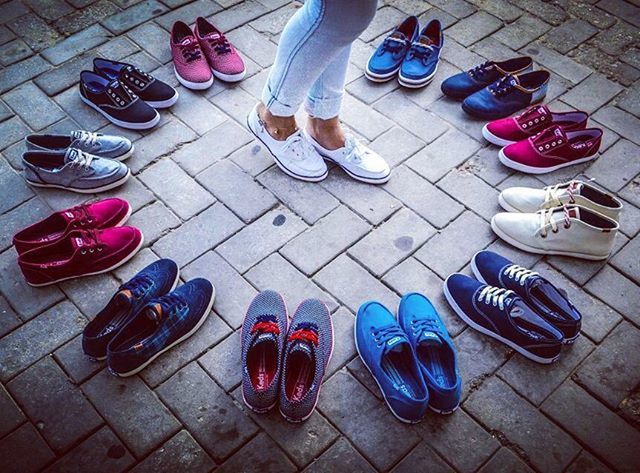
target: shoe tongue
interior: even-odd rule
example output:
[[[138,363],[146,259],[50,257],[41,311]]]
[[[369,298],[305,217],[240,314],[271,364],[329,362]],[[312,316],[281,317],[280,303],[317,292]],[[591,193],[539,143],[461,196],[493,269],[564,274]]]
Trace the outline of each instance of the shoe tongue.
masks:
[[[71,131],[70,135],[72,139],[78,139],[82,138],[83,134],[83,132],[79,130],[73,130],[75,131]]]
[[[408,342],[406,338],[402,336],[398,335],[390,339],[385,343],[384,353],[395,352],[401,352],[403,348],[404,343]]]
[[[76,250],[85,248],[88,244],[81,234],[75,234],[70,238],[70,242],[72,246],[73,249]]]
[[[418,340],[418,343],[422,346],[442,346],[443,342],[441,338],[437,333],[429,331],[423,331]]]
[[[156,302],[157,303],[148,304],[144,310],[144,314],[146,315],[148,319],[154,322],[159,325],[161,320],[163,316],[164,310],[161,304]]]
[[[310,343],[300,340],[296,340],[292,345],[290,349],[290,353],[300,353],[306,356],[311,360],[313,356],[313,349]]]
[[[509,84],[513,86],[518,85],[520,85],[520,82],[517,76],[513,75],[511,75],[509,80]]]
[[[555,126],[553,130],[554,135],[559,138],[566,138],[566,135],[562,128],[558,126]]]
[[[580,219],[580,211],[579,207],[575,206],[571,207],[570,206],[567,210],[568,216],[571,218]]]

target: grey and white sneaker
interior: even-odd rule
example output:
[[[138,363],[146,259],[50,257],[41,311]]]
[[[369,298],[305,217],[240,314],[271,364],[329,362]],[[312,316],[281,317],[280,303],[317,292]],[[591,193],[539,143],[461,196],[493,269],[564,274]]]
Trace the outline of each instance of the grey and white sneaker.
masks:
[[[27,150],[32,151],[65,151],[69,148],[74,148],[101,158],[107,158],[122,161],[130,157],[133,153],[134,147],[130,140],[124,137],[108,135],[80,130],[73,131],[68,135],[42,134],[35,134],[29,135],[25,138]]]
[[[375,184],[383,184],[389,180],[391,172],[390,167],[382,157],[361,143],[353,135],[347,135],[344,147],[333,150],[326,149],[306,133],[308,139],[320,155],[325,159],[338,165],[350,176],[355,179],[366,183]]]
[[[59,151],[29,151],[24,153],[22,158],[25,178],[29,184],[38,187],[54,188],[68,190],[80,193],[96,193],[112,189],[125,183],[130,176],[130,171],[126,165],[118,161],[94,156],[73,148],[69,148],[65,152]]]
[[[318,153],[300,129],[283,141],[276,140],[269,134],[258,114],[258,106],[257,104],[247,117],[247,124],[249,129],[262,143],[270,152],[279,168],[287,174],[297,179],[312,182],[319,182],[327,177],[328,169],[322,157]]]

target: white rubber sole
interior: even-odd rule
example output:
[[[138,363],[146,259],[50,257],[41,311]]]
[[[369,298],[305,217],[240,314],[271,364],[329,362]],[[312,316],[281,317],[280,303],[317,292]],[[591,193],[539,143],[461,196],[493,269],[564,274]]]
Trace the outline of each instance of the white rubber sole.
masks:
[[[116,227],[120,227],[124,225],[130,217],[132,213],[133,210],[130,204],[127,201],[128,207],[128,208],[127,212],[123,218],[117,223],[113,226]]]
[[[325,160],[340,167],[345,173],[355,180],[365,183],[369,184],[380,185],[388,182],[391,176],[391,172],[384,177],[376,178],[371,178],[360,176],[354,173],[345,167],[330,158],[326,156],[321,153],[319,153]]]
[[[437,72],[437,64],[434,72],[424,78],[420,79],[412,79],[404,77],[401,72],[398,75],[398,80],[399,84],[405,87],[410,88],[420,88],[425,86],[431,83]]]
[[[147,104],[156,109],[161,109],[170,107],[176,103],[179,97],[179,93],[176,90],[174,96],[166,100],[162,101],[146,101]]]
[[[472,328],[484,334],[501,342],[532,361],[542,364],[550,364],[558,360],[561,354],[559,354],[552,358],[542,358],[528,351],[509,340],[497,334],[486,329],[469,318],[464,311],[460,308],[451,295],[447,287],[447,279],[443,284],[443,292],[449,304],[459,317]]]
[[[123,128],[131,129],[136,130],[143,130],[153,128],[160,120],[160,116],[158,112],[156,112],[156,116],[151,120],[147,122],[140,123],[134,122],[128,122],[117,119],[111,116],[104,111],[99,107],[87,99],[80,93],[80,97],[83,102],[95,110],[102,115],[108,120],[112,123]]]
[[[610,254],[602,255],[594,255],[582,253],[557,250],[548,250],[529,246],[519,241],[514,239],[502,231],[495,223],[494,219],[492,217],[491,224],[491,228],[501,239],[515,247],[524,251],[536,254],[549,255],[567,256],[589,260],[597,261],[600,260],[604,260],[608,258]]]
[[[192,336],[201,327],[208,317],[212,309],[215,299],[216,292],[214,286],[212,295],[205,312],[193,329],[169,345],[152,356],[151,358],[135,369],[124,373],[119,373],[115,372],[110,369],[109,370],[112,374],[118,377],[123,377],[121,378],[132,376],[140,372],[161,355],[180,343]]]
[[[400,66],[391,72],[384,74],[378,74],[371,71],[370,70],[367,63],[367,67],[365,69],[365,76],[370,80],[374,82],[386,82],[394,78],[397,74],[400,69]]]
[[[35,187],[46,188],[60,189],[74,192],[82,194],[89,194],[98,193],[113,189],[118,187],[124,184],[128,180],[131,175],[131,171],[128,170],[127,174],[119,180],[107,185],[96,188],[88,189],[83,189],[54,184],[40,183],[36,183],[29,180],[25,179],[29,184]]]
[[[110,267],[100,271],[95,272],[85,273],[78,275],[62,278],[54,281],[43,283],[38,284],[27,282],[30,286],[35,287],[42,287],[51,285],[59,283],[68,280],[89,276],[97,275],[109,272],[123,265],[136,255],[144,243],[144,236],[141,231],[141,240],[137,247],[128,255],[122,260]]]
[[[512,206],[508,204],[504,198],[503,197],[501,192],[498,197],[498,202],[501,207],[506,211],[509,212],[518,213],[522,213],[521,211]]]
[[[117,161],[124,161],[131,157],[132,156],[135,149],[135,145],[132,144],[132,145],[131,149],[122,155],[111,159],[113,159]],[[104,159],[108,159],[110,158],[106,158]]]
[[[219,79],[223,81],[232,83],[241,81],[246,75],[246,69],[240,73],[236,74],[225,74],[216,70],[212,68],[212,72],[215,78]]]
[[[192,82],[182,78],[174,67],[174,73],[178,81],[185,87],[192,90],[205,90],[211,87],[213,83],[214,79],[213,75],[207,82]]]
[[[485,124],[482,129],[482,134],[485,139],[486,140],[491,143],[498,146],[504,147],[517,142],[514,141],[506,140],[499,137],[490,132],[488,128],[488,124]]]
[[[504,153],[502,149],[499,152],[499,159],[501,163],[508,167],[525,173],[534,174],[545,174],[567,167],[587,162],[596,159],[598,155],[598,152],[591,156],[575,160],[554,166],[542,168],[527,166],[509,159]]]

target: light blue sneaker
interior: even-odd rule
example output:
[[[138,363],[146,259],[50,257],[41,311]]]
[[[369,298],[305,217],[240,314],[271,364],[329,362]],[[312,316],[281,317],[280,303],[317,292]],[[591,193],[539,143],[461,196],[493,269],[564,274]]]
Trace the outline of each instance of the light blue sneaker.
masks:
[[[401,66],[398,77],[398,80],[401,85],[409,88],[418,88],[429,84],[436,74],[441,50],[443,46],[443,36],[440,21],[436,19],[431,21],[421,32],[417,40],[413,42]]]
[[[68,148],[65,152],[59,151],[28,151],[24,153],[22,158],[25,178],[29,184],[39,187],[62,189],[80,193],[96,193],[115,188],[125,183],[130,176],[130,172],[126,165],[119,161],[94,156],[73,148]]]
[[[29,135],[25,138],[27,150],[32,151],[56,151],[63,152],[70,148],[74,148],[89,154],[103,158],[107,158],[122,161],[130,157],[133,153],[134,147],[130,140],[124,137],[108,135],[80,130],[76,130],[67,135],[45,134],[35,134]]]
[[[419,33],[419,22],[417,16],[410,16],[402,23],[388,36],[371,56],[365,69],[365,74],[368,79],[375,82],[384,82],[390,80],[397,74],[406,55],[413,42],[417,40]]]
[[[429,399],[428,391],[417,361],[415,353],[409,340],[391,312],[379,302],[370,301],[362,304],[358,311],[354,327],[355,344],[359,355],[378,385],[389,408],[396,418],[403,422],[410,423],[417,423],[423,418],[428,407]]]
[[[429,391],[429,406],[433,411],[443,414],[452,413],[460,404],[462,380],[458,371],[455,348],[446,328],[429,299],[418,293],[407,293],[401,300],[398,311],[398,322],[405,332],[415,352],[427,386]]]

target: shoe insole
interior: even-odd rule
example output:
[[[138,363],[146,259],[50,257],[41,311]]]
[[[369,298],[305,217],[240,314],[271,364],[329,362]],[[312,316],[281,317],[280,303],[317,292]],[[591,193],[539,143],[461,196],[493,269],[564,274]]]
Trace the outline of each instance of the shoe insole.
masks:
[[[420,398],[424,396],[419,387],[419,382],[417,378],[417,373],[414,372],[414,366],[407,358],[403,350],[398,352],[390,351],[383,357],[381,366],[387,374],[397,386],[399,390],[403,392],[408,396],[412,398]]]
[[[445,348],[434,346],[422,346],[418,348],[418,355],[421,362],[433,378],[437,385],[443,388],[450,388],[455,385],[456,379],[451,358],[444,352]]]
[[[122,326],[124,322],[129,314],[129,310],[125,307],[121,307],[111,319],[100,331],[96,336],[103,336],[108,334]]]
[[[286,391],[287,397],[293,402],[297,402],[303,399],[312,384],[315,370],[315,364],[311,357],[305,354],[299,353],[290,353],[287,370]]]
[[[255,390],[259,392],[264,391],[270,387],[274,379],[277,368],[277,350],[274,343],[268,342],[261,342],[251,348],[247,359],[249,372],[252,384]]]

